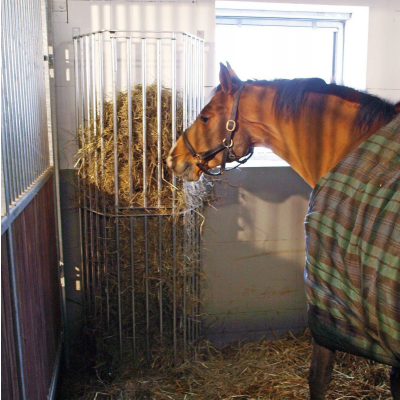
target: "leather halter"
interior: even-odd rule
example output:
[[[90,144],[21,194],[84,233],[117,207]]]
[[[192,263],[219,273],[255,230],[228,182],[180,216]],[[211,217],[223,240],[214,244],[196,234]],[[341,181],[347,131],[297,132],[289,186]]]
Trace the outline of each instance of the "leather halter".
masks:
[[[245,157],[239,158],[237,157],[233,150],[233,137],[237,127],[236,120],[240,96],[246,82],[242,82],[235,94],[230,118],[226,124],[226,138],[218,145],[204,153],[198,154],[194,149],[187,138],[186,131],[183,131],[182,138],[187,148],[193,157],[198,159],[196,165],[204,174],[215,176],[221,175],[226,172],[235,169],[249,160],[252,155],[253,155],[254,149],[250,147]],[[223,156],[220,171],[214,173],[209,171],[203,166],[202,161],[207,159],[215,155],[223,150]],[[232,168],[228,169],[225,168],[227,162],[233,162],[234,160],[239,164]]]

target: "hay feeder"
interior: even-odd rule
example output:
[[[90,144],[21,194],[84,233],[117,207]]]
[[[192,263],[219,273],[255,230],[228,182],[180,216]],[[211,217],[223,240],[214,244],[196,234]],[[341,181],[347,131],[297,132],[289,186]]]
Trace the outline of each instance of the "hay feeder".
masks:
[[[182,32],[145,32],[100,31],[74,37],[76,108],[79,149],[77,165],[79,181],[81,228],[81,248],[83,263],[82,279],[85,301],[85,331],[94,339],[99,360],[103,361],[117,354],[119,364],[125,356],[150,359],[158,348],[171,348],[171,358],[176,363],[178,358],[184,358],[191,343],[197,340],[201,332],[200,287],[201,267],[200,232],[203,185],[182,183],[164,165],[167,154],[179,135],[195,118],[203,107],[203,66],[204,40]]]

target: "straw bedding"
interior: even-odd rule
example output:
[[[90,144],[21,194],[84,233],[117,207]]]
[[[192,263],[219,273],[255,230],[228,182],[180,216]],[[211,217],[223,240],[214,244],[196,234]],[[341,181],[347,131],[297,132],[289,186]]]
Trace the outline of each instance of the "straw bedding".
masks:
[[[69,377],[64,384],[62,399],[89,400],[123,400],[128,399],[143,400],[147,399],[168,400],[291,400],[308,399],[308,386],[307,379],[311,353],[311,337],[309,330],[295,335],[290,334],[275,341],[270,340],[233,344],[222,349],[217,349],[208,342],[202,342],[194,350],[193,359],[174,369],[164,362],[162,353],[154,366],[145,369],[125,366],[117,372],[112,382],[107,382],[98,378],[94,369],[86,376],[87,380],[83,382]],[[337,353],[332,382],[326,400],[340,399],[387,400],[391,398],[388,383],[389,367],[343,353]]]

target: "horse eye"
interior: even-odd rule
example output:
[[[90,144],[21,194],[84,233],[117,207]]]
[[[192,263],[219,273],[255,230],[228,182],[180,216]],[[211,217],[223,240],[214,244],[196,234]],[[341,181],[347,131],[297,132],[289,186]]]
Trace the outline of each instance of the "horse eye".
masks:
[[[209,118],[203,115],[201,115],[200,118],[201,122],[205,123],[208,122]]]

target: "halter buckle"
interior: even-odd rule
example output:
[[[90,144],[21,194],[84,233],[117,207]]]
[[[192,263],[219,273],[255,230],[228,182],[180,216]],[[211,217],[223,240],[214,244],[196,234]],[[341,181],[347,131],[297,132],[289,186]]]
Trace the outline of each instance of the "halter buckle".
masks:
[[[230,132],[233,132],[236,128],[236,121],[232,120],[228,120],[226,124],[226,130]]]

